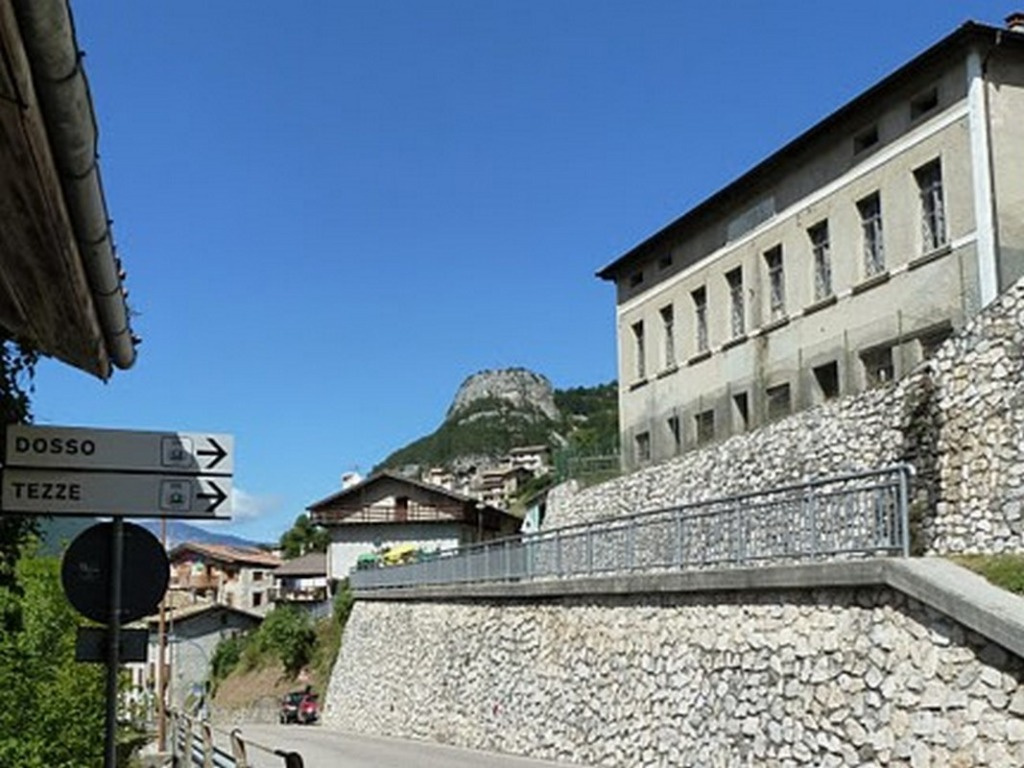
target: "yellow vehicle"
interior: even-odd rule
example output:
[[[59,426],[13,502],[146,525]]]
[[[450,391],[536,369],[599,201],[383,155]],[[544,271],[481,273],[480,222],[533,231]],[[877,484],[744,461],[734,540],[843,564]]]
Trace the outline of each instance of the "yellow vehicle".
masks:
[[[383,552],[382,556],[383,564],[389,566],[416,562],[419,549],[417,545],[406,543],[390,547]]]

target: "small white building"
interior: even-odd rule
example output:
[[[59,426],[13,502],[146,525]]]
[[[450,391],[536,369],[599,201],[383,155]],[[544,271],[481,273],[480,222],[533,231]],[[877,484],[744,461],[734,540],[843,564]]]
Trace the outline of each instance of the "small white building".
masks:
[[[546,445],[535,445],[511,448],[507,457],[512,466],[526,469],[536,477],[547,473],[551,470],[551,448]]]
[[[258,627],[262,620],[261,616],[252,612],[214,603],[201,603],[192,605],[169,605],[165,608],[163,630],[166,644],[163,660],[165,668],[163,683],[166,687],[166,701],[169,708],[181,710],[207,704],[206,695],[212,672],[211,663],[218,644],[224,640]],[[145,663],[129,663],[125,665],[130,675],[130,699],[142,704],[148,716],[152,716],[161,680],[159,673],[160,655],[160,615],[155,614],[135,624],[148,630],[147,656]]]

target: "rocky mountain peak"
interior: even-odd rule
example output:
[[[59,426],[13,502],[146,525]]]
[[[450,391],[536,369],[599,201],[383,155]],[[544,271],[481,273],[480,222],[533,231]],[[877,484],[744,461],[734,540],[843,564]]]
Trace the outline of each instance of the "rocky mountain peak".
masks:
[[[523,368],[511,368],[498,370],[487,370],[471,375],[463,382],[447,412],[446,420],[458,419],[460,415],[475,410],[477,405],[484,402],[504,401],[514,409],[526,412],[538,411],[551,420],[559,419],[559,411],[555,403],[553,386],[546,377]]]

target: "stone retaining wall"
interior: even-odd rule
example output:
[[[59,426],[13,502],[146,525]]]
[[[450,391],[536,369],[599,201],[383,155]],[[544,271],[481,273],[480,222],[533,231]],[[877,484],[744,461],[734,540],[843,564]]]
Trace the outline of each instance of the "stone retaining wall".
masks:
[[[415,602],[357,600],[326,699],[324,725],[374,734],[415,738],[600,766],[1007,766],[1024,766],[1024,664],[1019,657],[889,586],[545,598],[531,602],[503,600]],[[1024,287],[1019,283],[921,366],[895,385],[819,406],[758,430],[581,492],[564,485],[549,497],[546,528],[593,520],[904,462],[916,467],[912,530],[917,553],[1024,552],[1021,539],[1024,469]]]
[[[935,355],[894,385],[830,402],[745,434],[582,491],[566,484],[549,495],[545,527],[557,527],[802,481],[907,462],[917,469],[912,531],[916,554],[1024,552],[1024,354],[1024,283],[1018,283],[940,348]]]
[[[597,766],[1024,766],[1024,669],[1020,659],[916,601],[886,587],[736,593],[677,594],[654,597],[567,598],[552,602],[413,603],[358,601],[348,625],[324,715],[325,725],[374,734],[421,739]]]

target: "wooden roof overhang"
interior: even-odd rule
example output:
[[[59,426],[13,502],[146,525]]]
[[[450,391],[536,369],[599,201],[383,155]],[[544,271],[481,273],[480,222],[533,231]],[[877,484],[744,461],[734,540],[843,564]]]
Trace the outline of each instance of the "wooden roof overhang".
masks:
[[[312,522],[324,526],[360,524],[403,525],[411,523],[441,524],[454,522],[489,531],[501,530],[504,518],[511,517],[507,512],[475,499],[385,470],[308,506]],[[393,498],[395,490],[403,492],[409,500],[406,504],[380,503],[384,498]]]
[[[106,380],[114,367],[128,368],[134,361],[136,338],[131,331],[120,264],[115,257],[96,155],[96,122],[66,0],[0,0],[0,332],[38,351]]]

